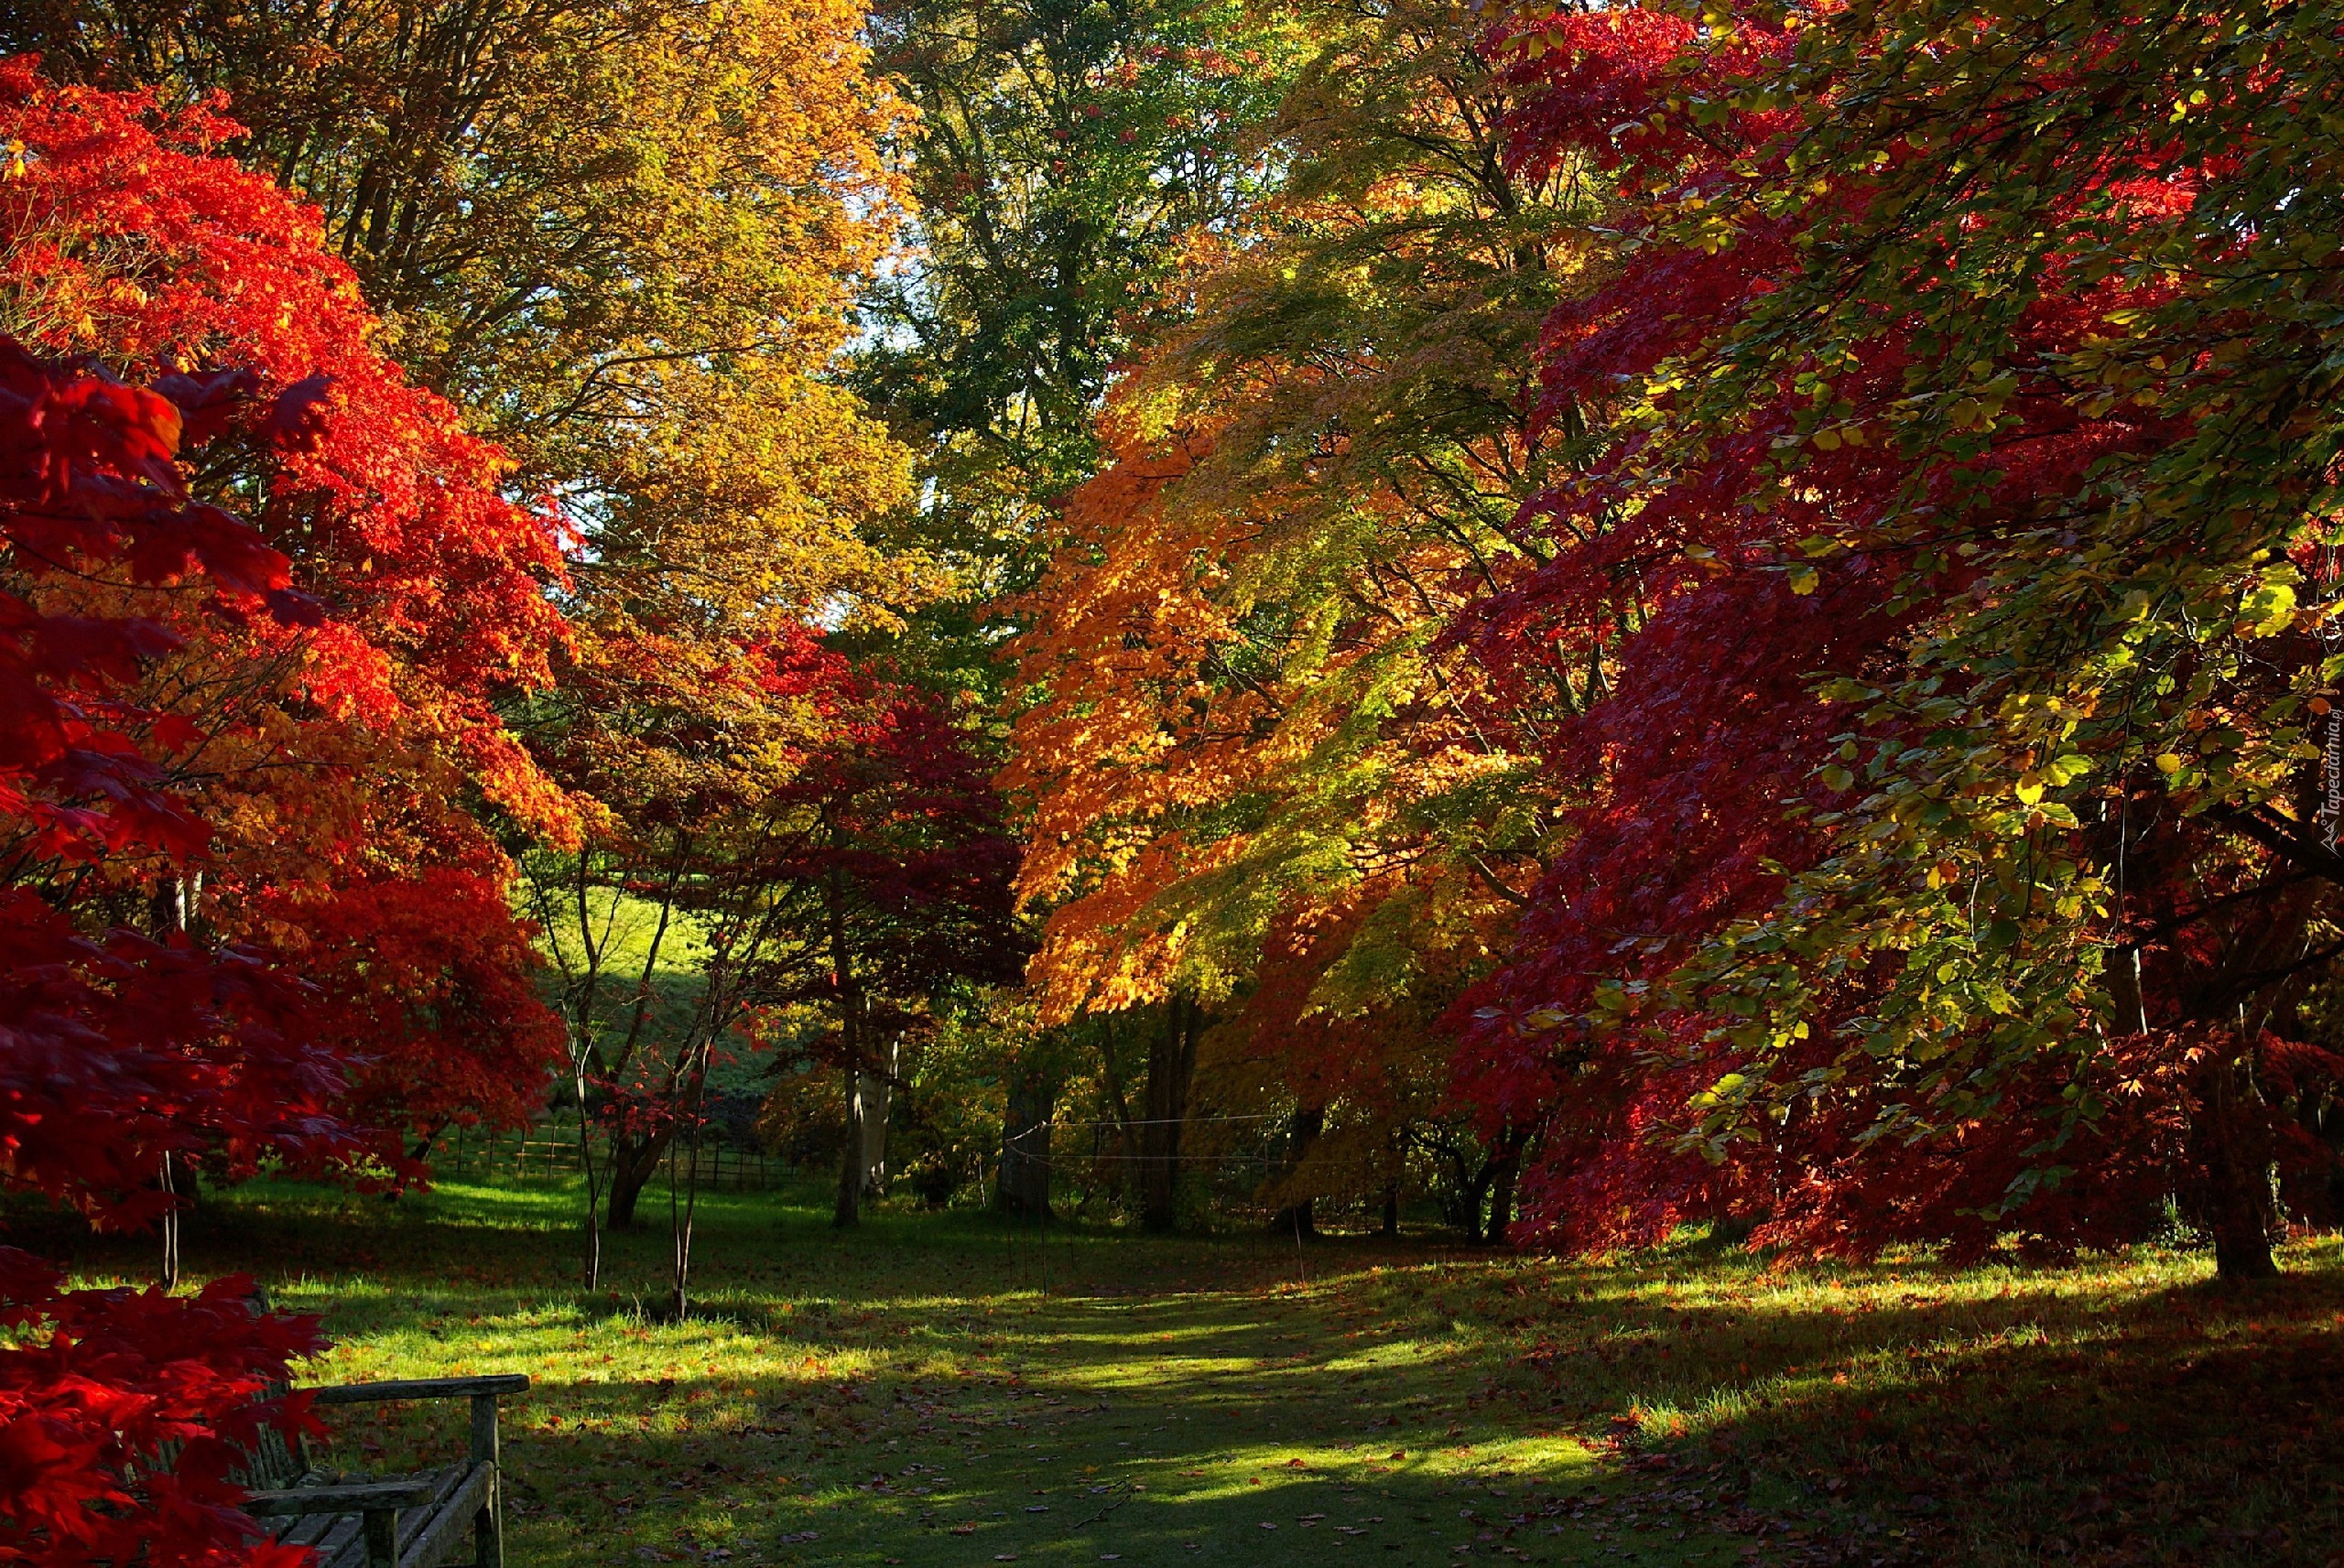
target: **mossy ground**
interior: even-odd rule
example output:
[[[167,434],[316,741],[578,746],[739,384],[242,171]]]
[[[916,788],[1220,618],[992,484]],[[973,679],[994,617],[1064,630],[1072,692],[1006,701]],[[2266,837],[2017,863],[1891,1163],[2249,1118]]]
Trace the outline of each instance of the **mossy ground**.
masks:
[[[659,1205],[646,1200],[644,1231],[614,1239],[602,1292],[576,1289],[571,1190],[517,1181],[388,1200],[278,1184],[209,1195],[186,1243],[195,1272],[255,1272],[285,1306],[322,1313],[339,1347],[308,1373],[321,1381],[520,1370],[537,1381],[505,1413],[515,1568],[690,1560],[743,1564],[1273,1564],[1347,1561],[1404,1568],[1493,1556],[1538,1563],[2328,1563],[2339,1533],[2344,1254],[2331,1242],[2291,1248],[2284,1281],[2243,1291],[2216,1284],[2197,1254],[2144,1250],[2064,1268],[1943,1269],[1926,1261],[1789,1271],[1702,1241],[1605,1265],[1572,1264],[1413,1239],[1150,1238],[1113,1230],[1036,1231],[985,1215],[884,1213],[841,1236],[815,1190],[702,1200],[694,1316],[660,1322],[668,1244]],[[462,1442],[461,1411],[415,1406],[337,1416],[332,1465],[383,1469]],[[84,1237],[64,1219],[17,1213],[11,1239],[70,1256],[89,1279],[143,1278],[145,1242]]]

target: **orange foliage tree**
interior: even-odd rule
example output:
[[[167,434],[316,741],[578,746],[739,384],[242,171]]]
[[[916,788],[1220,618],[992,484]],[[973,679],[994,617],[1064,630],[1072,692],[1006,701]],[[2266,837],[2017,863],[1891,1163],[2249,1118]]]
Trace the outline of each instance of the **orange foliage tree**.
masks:
[[[1530,761],[1543,711],[1585,698],[1580,687],[1495,695],[1471,655],[1445,639],[1465,603],[1512,580],[1536,555],[1513,523],[1566,438],[1531,425],[1529,357],[1539,318],[1579,264],[1568,224],[1569,172],[1517,178],[1498,154],[1509,97],[1472,35],[1447,13],[1406,8],[1387,17],[1314,16],[1318,49],[1267,135],[1288,175],[1243,237],[1200,236],[1191,249],[1187,317],[1118,389],[1104,422],[1112,462],[1067,501],[1062,546],[1019,646],[1026,697],[1004,782],[1034,814],[1021,892],[1050,912],[1032,975],[1051,1019],[1183,1000],[1229,1012],[1200,1050],[1231,1090],[1270,1085],[1317,1153],[1290,1173],[1294,1189],[1382,1186],[1397,1172],[1400,1126],[1438,1101],[1427,1019],[1483,967],[1539,866],[1546,809]],[[1388,1040],[1392,1051],[1351,1049],[1366,1035]]]

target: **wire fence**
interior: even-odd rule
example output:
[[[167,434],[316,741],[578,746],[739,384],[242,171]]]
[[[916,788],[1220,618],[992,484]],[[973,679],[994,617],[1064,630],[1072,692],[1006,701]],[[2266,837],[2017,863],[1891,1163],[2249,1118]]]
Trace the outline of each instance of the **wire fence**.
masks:
[[[1183,1149],[1171,1160],[1178,1186],[1195,1202],[1229,1220],[1267,1219],[1285,1214],[1295,1200],[1309,1197],[1316,1223],[1375,1225],[1382,1219],[1387,1184],[1405,1179],[1405,1154],[1329,1156],[1325,1149],[1304,1159],[1285,1134],[1260,1125],[1284,1118],[1204,1115],[1181,1119]],[[1101,1217],[1136,1206],[1144,1171],[1164,1156],[1137,1149],[1135,1135],[1151,1123],[1069,1122],[1046,1123],[1006,1137],[974,1172],[973,1196],[990,1207],[1002,1173],[1026,1163],[1044,1173],[1048,1203],[1062,1218]],[[429,1158],[438,1174],[450,1180],[558,1179],[581,1175],[582,1165],[577,1128],[556,1119],[539,1122],[521,1133],[455,1129],[433,1141]],[[699,1185],[705,1192],[766,1192],[831,1171],[730,1139],[708,1139],[697,1152]],[[693,1152],[687,1144],[668,1148],[655,1180],[685,1179]],[[609,1141],[598,1133],[592,1142],[597,1169],[607,1169]]]
[[[1285,1223],[1300,1220],[1297,1204],[1308,1204],[1311,1225],[1380,1227],[1397,1185],[1406,1182],[1410,1157],[1405,1151],[1337,1152],[1326,1144],[1297,1143],[1287,1131],[1285,1117],[1204,1115],[1180,1119],[1182,1149],[1170,1161],[1174,1183],[1186,1200],[1226,1220]],[[1013,1182],[1021,1165],[1043,1172],[1052,1210],[1058,1217],[1081,1219],[1095,1210],[1133,1209],[1150,1166],[1161,1166],[1166,1155],[1143,1149],[1132,1135],[1151,1122],[1055,1121],[1004,1137],[999,1158],[1002,1170]]]
[[[552,1178],[582,1173],[581,1152],[574,1128],[565,1136],[554,1124],[541,1124],[523,1134],[457,1131],[434,1141],[429,1157],[436,1173],[453,1179],[488,1179],[498,1176]],[[698,1152],[699,1181],[704,1191],[762,1191],[778,1187],[798,1173],[795,1165],[781,1157],[732,1144],[708,1142]],[[662,1178],[672,1169],[680,1175],[693,1153],[688,1147],[671,1146],[662,1161]],[[607,1141],[596,1138],[593,1153],[599,1170],[610,1157]]]

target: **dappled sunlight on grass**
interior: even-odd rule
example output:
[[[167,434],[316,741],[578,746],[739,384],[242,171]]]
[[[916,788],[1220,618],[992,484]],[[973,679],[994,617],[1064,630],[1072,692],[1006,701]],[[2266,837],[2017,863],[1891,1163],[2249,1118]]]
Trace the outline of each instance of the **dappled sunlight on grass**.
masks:
[[[187,1242],[197,1270],[255,1271],[283,1305],[325,1313],[339,1347],[310,1372],[320,1381],[516,1370],[537,1381],[506,1412],[515,1567],[678,1561],[783,1564],[1357,1561],[1417,1566],[1486,1555],[1551,1563],[2315,1562],[2344,1487],[2330,1398],[2344,1314],[2344,1259],[2332,1242],[2294,1249],[2288,1279],[2251,1291],[2214,1287],[2198,1255],[2146,1249],[2065,1268],[1945,1269],[1922,1257],[1867,1268],[1784,1269],[1698,1239],[1639,1258],[1586,1266],[1414,1242],[1327,1241],[1309,1249],[1304,1281],[1292,1249],[1256,1237],[1172,1241],[1053,1227],[1046,1296],[1034,1232],[981,1215],[877,1214],[858,1234],[833,1234],[820,1191],[704,1199],[696,1316],[659,1322],[665,1232],[613,1237],[605,1291],[577,1290],[571,1191],[537,1181],[508,1189],[457,1184],[398,1202],[285,1185],[210,1196]],[[461,1412],[421,1406],[336,1412],[334,1464],[369,1469],[461,1444]],[[141,1242],[82,1237],[62,1218],[18,1216],[91,1276],[140,1278]]]

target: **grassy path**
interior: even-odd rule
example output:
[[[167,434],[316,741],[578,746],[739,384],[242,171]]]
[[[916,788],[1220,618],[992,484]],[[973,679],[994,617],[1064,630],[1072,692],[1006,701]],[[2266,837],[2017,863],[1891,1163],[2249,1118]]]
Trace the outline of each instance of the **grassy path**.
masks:
[[[1404,1568],[1487,1558],[1556,1563],[2329,1563],[2344,1483],[2336,1401],[2344,1265],[2333,1245],[2295,1250],[2290,1279],[2254,1292],[2214,1289],[2196,1257],[2145,1252],[2069,1269],[1771,1271],[1735,1252],[1695,1247],[1605,1268],[1495,1256],[1423,1242],[1174,1240],[1053,1230],[1045,1264],[1032,1232],[979,1216],[880,1216],[855,1235],[834,1236],[812,1198],[721,1197],[703,1211],[700,1315],[663,1325],[640,1310],[664,1273],[664,1233],[619,1238],[604,1294],[577,1292],[561,1190],[456,1186],[397,1203],[303,1189],[256,1188],[212,1201],[189,1242],[198,1270],[257,1271],[286,1305],[324,1312],[340,1347],[313,1371],[321,1381],[517,1369],[537,1380],[507,1416],[515,1568],[685,1561],[749,1564],[1380,1564]],[[416,1407],[338,1420],[333,1464],[382,1468],[459,1442],[460,1412]],[[138,1252],[20,1217],[16,1234],[80,1257],[87,1272],[136,1277]]]

